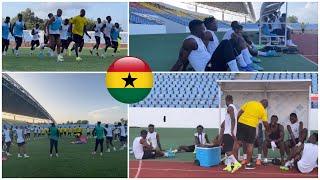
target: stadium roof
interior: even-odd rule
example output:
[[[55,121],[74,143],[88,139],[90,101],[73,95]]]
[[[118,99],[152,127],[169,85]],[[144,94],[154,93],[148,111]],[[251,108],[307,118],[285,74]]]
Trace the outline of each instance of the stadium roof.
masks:
[[[197,2],[197,4],[202,4],[204,5],[213,7],[229,11],[244,14],[249,15],[254,22],[256,18],[255,15],[254,10],[251,2],[227,2],[229,3],[223,2]]]
[[[8,75],[4,73],[2,76],[2,108],[3,112],[33,117],[35,118],[46,119],[55,122],[55,121],[51,115],[41,106],[39,102],[34,98],[20,85],[12,78]]]

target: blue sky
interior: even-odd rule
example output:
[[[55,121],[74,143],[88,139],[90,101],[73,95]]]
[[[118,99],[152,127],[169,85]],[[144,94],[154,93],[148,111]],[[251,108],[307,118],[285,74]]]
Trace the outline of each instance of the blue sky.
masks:
[[[117,121],[123,118],[127,119],[127,105],[120,103],[112,98],[109,94],[105,86],[105,73],[25,73],[7,73],[31,94],[53,117],[58,122],[65,122],[68,120],[75,121],[80,119],[83,120],[91,120],[90,123],[95,123],[99,120],[103,122],[112,122]]]
[[[8,16],[12,17],[17,15],[18,13],[27,8],[29,8],[35,12],[35,15],[41,18],[47,18],[47,14],[51,12],[54,14],[59,7],[63,10],[63,18],[79,15],[80,9],[84,8],[86,11],[86,17],[90,18],[95,19],[99,17],[103,19],[109,15],[113,18],[113,22],[119,22],[124,30],[127,31],[128,27],[127,28],[128,16],[128,4],[124,2],[94,2],[90,3],[74,2],[44,2],[46,3],[36,2],[29,3],[27,2],[6,2],[2,4],[2,17]]]
[[[289,2],[288,5],[288,16],[293,15],[297,16],[299,21],[301,22],[310,23],[318,23],[318,3],[316,2]],[[262,2],[253,2],[253,5],[255,13],[257,18],[260,16],[260,9]],[[283,5],[281,11],[281,12],[285,12],[285,5]]]

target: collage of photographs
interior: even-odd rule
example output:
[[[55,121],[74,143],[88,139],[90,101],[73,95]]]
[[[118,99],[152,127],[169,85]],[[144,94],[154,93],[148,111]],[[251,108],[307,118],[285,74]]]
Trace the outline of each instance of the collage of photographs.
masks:
[[[217,178],[318,178],[318,30],[318,15],[319,3],[315,1],[291,1],[279,2],[261,1],[243,2],[207,1],[201,2],[189,1],[136,2],[132,1],[112,2],[55,2],[1,1],[2,11],[2,54],[1,58],[2,94],[2,178]]]

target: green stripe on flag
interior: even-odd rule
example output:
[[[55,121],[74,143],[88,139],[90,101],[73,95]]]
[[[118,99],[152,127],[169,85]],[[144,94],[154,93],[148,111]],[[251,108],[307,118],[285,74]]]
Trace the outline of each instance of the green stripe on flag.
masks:
[[[109,93],[116,99],[121,102],[124,103],[130,104],[138,102],[142,100],[148,95],[151,90],[151,88],[108,88]]]

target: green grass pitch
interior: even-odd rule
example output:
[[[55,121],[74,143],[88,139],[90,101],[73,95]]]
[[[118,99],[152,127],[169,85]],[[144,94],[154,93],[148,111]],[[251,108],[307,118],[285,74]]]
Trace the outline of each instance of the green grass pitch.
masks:
[[[119,150],[115,152],[111,151],[110,153],[105,152],[101,157],[99,153],[93,156],[92,153],[94,146],[94,139],[90,137],[87,144],[72,144],[69,142],[74,141],[74,138],[68,137],[63,137],[58,141],[59,145],[59,157],[49,157],[49,138],[44,136],[39,139],[28,141],[26,146],[28,155],[31,157],[27,159],[17,158],[17,145],[12,145],[10,152],[12,153],[8,160],[2,162],[2,174],[3,178],[10,178],[14,177],[19,178],[26,177],[30,178],[43,177],[51,178],[56,177],[90,178],[88,177],[96,178],[94,177],[104,178],[111,177],[116,178],[118,177],[127,178],[127,150]],[[119,140],[114,143],[119,147]]]
[[[112,56],[113,49],[109,48],[107,52],[107,56],[104,58],[96,56],[92,56],[87,48],[84,48],[80,56],[83,60],[78,63],[75,59],[75,55],[69,56],[64,56],[64,62],[57,62],[55,57],[49,57],[46,55],[43,57],[39,57],[39,49],[36,49],[33,55],[30,55],[30,48],[20,48],[20,57],[15,57],[11,51],[11,46],[8,51],[7,56],[3,56],[3,60],[2,65],[3,71],[105,71],[114,60],[122,57],[127,55],[127,49],[121,49],[117,52],[115,56]],[[100,55],[103,50],[99,49]],[[45,54],[47,51],[45,49]]]

